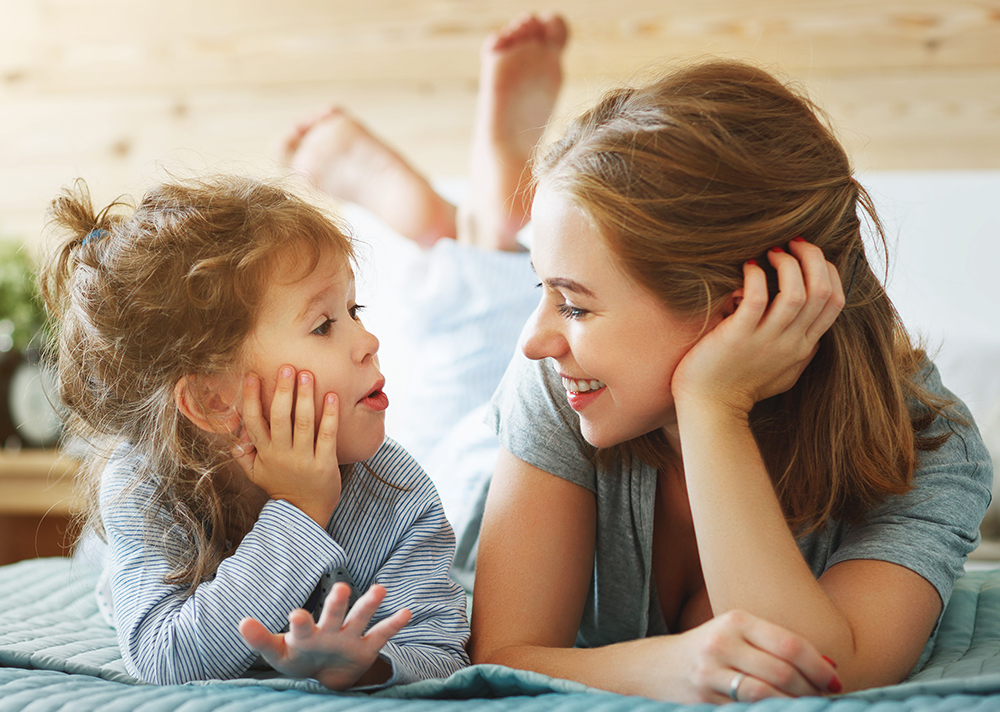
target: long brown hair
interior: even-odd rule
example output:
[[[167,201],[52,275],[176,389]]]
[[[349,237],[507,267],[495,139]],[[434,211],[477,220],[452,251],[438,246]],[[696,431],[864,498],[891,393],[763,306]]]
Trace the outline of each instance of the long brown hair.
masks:
[[[853,176],[847,156],[813,103],[759,68],[741,62],[713,60],[677,69],[647,85],[614,90],[570,125],[564,136],[535,163],[536,179],[568,196],[591,217],[629,275],[677,314],[704,316],[720,308],[727,296],[743,285],[742,264],[753,258],[768,270],[772,296],[778,286],[763,254],[799,235],[820,247],[839,271],[850,300],[832,328],[821,339],[819,351],[791,391],[757,404],[750,415],[751,426],[790,526],[797,532],[817,528],[830,518],[854,522],[887,496],[909,490],[918,451],[939,448],[946,438],[926,438],[919,433],[948,405],[923,389],[917,377],[925,355],[911,343],[865,253],[862,217],[884,250],[885,236],[870,197]],[[597,454],[605,462],[634,455],[655,467],[668,467],[675,456],[663,435],[656,431]]]
[[[98,498],[103,464],[115,449],[126,444],[135,467],[132,485],[152,485],[156,492],[147,510],[149,518],[166,516],[173,524],[169,535],[190,545],[160,547],[172,560],[167,582],[189,585],[192,592],[234,550],[259,514],[260,501],[228,491],[227,478],[218,476],[233,461],[227,447],[205,434],[180,413],[174,402],[174,387],[184,375],[206,376],[230,373],[240,362],[276,263],[291,253],[300,257],[308,275],[326,252],[350,261],[353,255],[351,241],[331,216],[285,187],[232,175],[169,183],[151,189],[135,207],[119,201],[95,213],[86,185],[81,181],[54,199],[49,210],[55,239],[39,273],[41,291],[56,332],[52,350],[58,365],[59,396],[68,410],[67,430],[91,443],[93,454],[84,465],[82,480],[85,491],[84,531],[102,532]]]

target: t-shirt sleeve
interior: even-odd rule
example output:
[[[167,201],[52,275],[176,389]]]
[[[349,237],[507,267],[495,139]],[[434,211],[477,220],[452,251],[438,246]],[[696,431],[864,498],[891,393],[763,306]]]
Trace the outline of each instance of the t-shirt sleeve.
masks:
[[[956,580],[961,576],[967,556],[979,543],[979,525],[991,499],[992,463],[971,415],[965,405],[943,387],[937,369],[931,366],[923,373],[928,377],[925,384],[933,393],[954,399],[956,413],[966,423],[956,422],[940,415],[924,434],[935,435],[950,431],[952,435],[939,450],[919,453],[913,489],[904,495],[891,497],[868,514],[864,523],[855,527],[848,527],[843,540],[827,561],[827,568],[843,561],[861,559],[883,560],[903,566],[919,574],[936,588],[944,605],[948,602]]]
[[[549,360],[533,361],[518,352],[512,360],[492,400],[488,422],[497,433],[501,446],[520,459],[533,466],[596,492],[596,468],[593,458],[595,450],[582,436],[578,415],[569,405],[559,376]]]

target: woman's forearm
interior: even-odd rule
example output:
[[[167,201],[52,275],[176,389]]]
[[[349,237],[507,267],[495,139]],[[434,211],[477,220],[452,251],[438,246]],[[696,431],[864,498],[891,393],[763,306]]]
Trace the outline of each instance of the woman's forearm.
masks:
[[[715,616],[733,609],[745,610],[805,636],[830,658],[845,661],[854,654],[855,644],[850,623],[822,588],[805,562],[786,521],[745,415],[721,406],[677,403],[686,482],[704,577]]]

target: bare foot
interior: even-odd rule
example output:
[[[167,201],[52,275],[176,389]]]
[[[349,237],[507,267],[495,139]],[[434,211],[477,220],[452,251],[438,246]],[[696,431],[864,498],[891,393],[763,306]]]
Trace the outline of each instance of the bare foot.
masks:
[[[368,209],[396,231],[427,248],[442,237],[456,237],[455,208],[436,193],[425,178],[414,170],[401,156],[372,134],[362,125],[341,109],[333,108],[315,119],[298,125],[285,140],[282,146],[284,164],[305,177],[316,187],[341,201],[354,202]]]
[[[530,183],[526,168],[532,152],[543,134],[554,107],[562,80],[561,56],[568,37],[567,25],[559,15],[525,15],[517,18],[500,31],[487,38],[482,47],[480,81],[472,143],[469,193],[459,212],[459,240],[492,249],[519,250],[515,235],[526,221],[530,205]]]

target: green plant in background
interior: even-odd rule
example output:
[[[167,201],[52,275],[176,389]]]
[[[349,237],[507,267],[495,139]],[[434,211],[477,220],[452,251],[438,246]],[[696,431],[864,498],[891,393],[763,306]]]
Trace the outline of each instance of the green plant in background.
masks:
[[[0,239],[0,352],[23,351],[34,338],[38,336],[42,328],[44,319],[35,279],[35,266],[25,248],[17,241]]]

